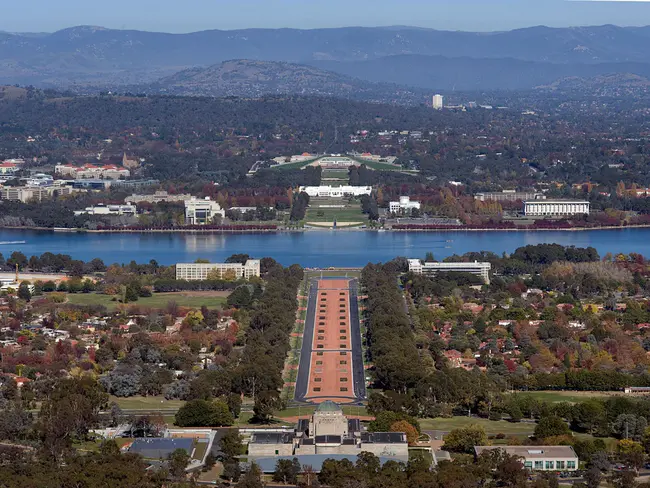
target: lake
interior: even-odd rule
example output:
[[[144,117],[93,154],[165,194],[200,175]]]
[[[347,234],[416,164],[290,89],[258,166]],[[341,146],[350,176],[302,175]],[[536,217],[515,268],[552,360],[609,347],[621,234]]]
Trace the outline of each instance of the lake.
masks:
[[[430,250],[438,260],[453,254],[484,250],[500,254],[528,244],[551,243],[581,247],[594,246],[602,256],[608,252],[639,253],[650,257],[650,228],[583,231],[537,231],[513,232],[501,231],[479,232],[389,232],[332,230],[257,234],[126,233],[75,233],[6,229],[0,229],[0,251],[6,258],[16,249],[29,257],[47,252],[67,254],[85,261],[98,257],[107,263],[147,262],[152,259],[166,265],[182,262],[192,262],[198,258],[206,258],[213,262],[218,262],[235,253],[245,253],[255,257],[271,257],[285,265],[296,263],[306,267],[325,267],[334,266],[359,267],[371,262],[387,261],[397,256],[423,258]]]

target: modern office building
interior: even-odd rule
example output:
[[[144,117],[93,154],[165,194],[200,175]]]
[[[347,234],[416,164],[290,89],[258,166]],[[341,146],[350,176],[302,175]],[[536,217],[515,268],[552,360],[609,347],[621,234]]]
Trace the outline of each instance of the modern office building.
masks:
[[[404,462],[408,461],[408,445],[405,432],[363,432],[358,419],[349,419],[343,415],[340,405],[328,400],[320,404],[310,419],[300,419],[294,433],[273,433],[257,432],[253,434],[248,446],[248,458],[255,461],[286,456],[295,456],[300,461],[310,460],[315,456],[343,456],[355,463],[357,455],[364,451],[372,453],[381,458],[387,458]]]
[[[41,201],[45,199],[51,198],[57,195],[70,195],[76,190],[71,187],[67,186],[46,186],[42,187],[5,187],[0,189],[0,198],[5,200],[18,201],[25,203],[31,201]]]
[[[103,215],[132,216],[136,215],[137,209],[135,205],[100,205],[93,206],[84,208],[86,209],[75,211],[74,214],[77,215],[87,214],[92,215]]]
[[[535,471],[574,471],[578,469],[579,465],[579,460],[572,446],[474,446],[476,456],[480,456],[483,452],[496,449],[501,449],[510,455],[521,457],[525,468]]]
[[[389,209],[391,213],[408,212],[414,209],[420,210],[421,206],[421,203],[416,201],[411,201],[409,196],[400,196],[398,201],[393,201],[389,202]]]
[[[477,193],[474,198],[480,201],[515,201],[538,200],[545,200],[546,196],[540,192],[528,191],[520,192],[513,190],[505,190],[501,192],[487,192]]]
[[[203,225],[212,223],[215,216],[225,217],[225,212],[218,203],[213,201],[208,198],[202,199],[192,198],[185,201],[185,223],[191,225]]]
[[[590,202],[581,200],[534,200],[532,201],[528,200],[523,202],[523,212],[525,216],[543,216],[554,217],[580,215],[588,215],[590,211]]]
[[[170,194],[166,191],[157,191],[152,194],[133,194],[125,198],[125,202],[134,203],[148,202],[148,203],[171,202],[180,202],[193,199],[191,194]]]
[[[348,196],[353,196],[370,195],[372,191],[372,186],[305,186],[298,189],[302,192],[307,193],[310,197],[341,198]]]
[[[441,94],[437,94],[432,97],[432,105],[433,109],[438,110],[442,110],[444,105],[444,101],[443,103],[444,98]]]
[[[176,279],[181,280],[207,280],[209,274],[217,274],[221,279],[226,278],[230,275],[236,279],[249,279],[254,276],[260,276],[260,260],[250,259],[245,264],[237,263],[180,263],[176,264]]]
[[[470,273],[480,277],[486,284],[490,283],[489,273],[491,269],[491,263],[487,262],[423,262],[419,259],[408,259],[409,271],[418,274],[422,274],[435,276],[438,272],[461,272]]]

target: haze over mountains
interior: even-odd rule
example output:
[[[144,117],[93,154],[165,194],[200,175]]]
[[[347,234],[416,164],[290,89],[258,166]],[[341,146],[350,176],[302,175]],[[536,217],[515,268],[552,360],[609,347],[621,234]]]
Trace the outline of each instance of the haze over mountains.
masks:
[[[541,85],[551,85],[566,77],[594,78],[616,74],[634,74],[645,78],[650,76],[650,27],[619,27],[607,25],[595,27],[561,28],[538,27],[491,33],[454,32],[405,27],[362,28],[358,27],[307,30],[285,29],[212,30],[187,34],[172,34],[115,30],[86,26],[70,28],[50,34],[20,34],[0,33],[0,83],[59,87],[78,86],[115,87],[127,85],[147,91],[203,95],[249,95],[255,93],[320,93],[363,98],[372,98],[389,90],[405,91],[385,84],[397,84],[416,88],[412,92],[443,90],[529,89]],[[242,60],[265,61],[260,64]]]

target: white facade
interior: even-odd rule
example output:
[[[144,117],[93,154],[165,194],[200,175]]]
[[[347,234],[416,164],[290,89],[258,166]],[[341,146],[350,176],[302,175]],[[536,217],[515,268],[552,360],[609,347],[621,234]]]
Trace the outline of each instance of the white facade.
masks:
[[[491,263],[487,262],[423,262],[418,259],[408,259],[409,271],[418,274],[434,275],[439,272],[464,272],[473,274],[480,277],[486,284],[490,284],[489,272],[491,269]]]
[[[305,187],[300,187],[299,190],[306,193],[311,197],[322,197],[341,198],[347,196],[353,196],[370,195],[372,191],[372,186],[340,186],[336,187],[330,186],[307,186]]]
[[[389,202],[389,209],[391,213],[397,213],[402,211],[407,212],[413,209],[421,209],[421,202],[411,201],[409,196],[400,196],[399,201],[393,201]]]
[[[442,110],[444,105],[443,100],[443,96],[439,94],[437,94],[432,97],[432,105],[433,109],[438,110]]]
[[[77,215],[85,214],[94,215],[127,215],[132,216],[136,214],[137,210],[134,205],[98,205],[96,206],[87,207],[83,210],[75,211],[74,214]]]
[[[218,203],[213,201],[208,198],[201,200],[193,197],[189,200],[185,200],[185,223],[191,225],[200,225],[211,224],[214,217],[218,215],[224,218],[225,216],[225,212]]]
[[[542,201],[536,200],[534,201],[525,201],[523,210],[525,216],[559,216],[582,215],[588,215],[590,211],[590,202],[586,201],[560,200],[546,200]]]
[[[216,270],[220,277],[224,278],[228,272],[234,272],[236,279],[249,279],[254,276],[260,277],[260,260],[250,259],[245,264],[237,263],[180,263],[176,264],[176,279],[181,280],[204,280],[208,279],[208,274]]]

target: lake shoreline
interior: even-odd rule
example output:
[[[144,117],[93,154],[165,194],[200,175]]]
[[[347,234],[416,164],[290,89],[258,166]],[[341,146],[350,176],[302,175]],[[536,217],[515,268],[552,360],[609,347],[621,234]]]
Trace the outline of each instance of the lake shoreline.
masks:
[[[267,234],[333,231],[360,232],[435,233],[474,232],[573,232],[617,230],[650,228],[650,224],[634,224],[636,225],[616,226],[582,227],[558,228],[506,228],[486,227],[482,228],[450,227],[419,229],[415,228],[403,229],[380,229],[364,227],[348,227],[330,228],[322,227],[262,229],[187,229],[181,228],[165,229],[94,229],[49,227],[25,226],[0,226],[0,229],[55,232],[60,233],[117,234]]]

